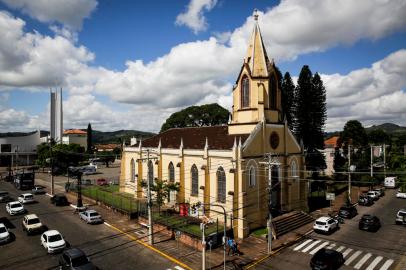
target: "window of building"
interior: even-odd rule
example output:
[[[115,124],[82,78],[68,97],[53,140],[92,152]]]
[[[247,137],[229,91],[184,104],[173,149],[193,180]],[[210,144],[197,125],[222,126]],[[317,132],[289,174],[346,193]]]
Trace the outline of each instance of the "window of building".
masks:
[[[217,201],[224,203],[226,202],[226,178],[224,169],[221,167],[219,167],[217,171]]]
[[[148,163],[148,180],[151,185],[154,183],[154,177],[153,168],[153,164],[151,160]]]
[[[256,172],[254,166],[251,166],[249,170],[249,186],[253,187],[254,186],[256,185]]]
[[[245,76],[242,78],[241,85],[241,108],[246,108],[250,106],[250,91],[249,80],[247,76]]]
[[[295,160],[292,160],[291,165],[290,163],[291,171],[291,175],[292,177],[296,177],[298,176],[297,171],[297,164]]]
[[[277,83],[276,79],[274,75],[272,75],[270,79],[269,88],[269,107],[272,109],[277,109]]]
[[[135,164],[134,159],[131,159],[131,176],[130,180],[131,182],[135,182]]]
[[[169,180],[169,182],[175,182],[175,173],[174,166],[172,162],[170,162],[168,166]]]
[[[198,182],[198,170],[196,166],[197,165],[193,165],[191,169],[191,195],[193,196],[197,196],[198,194],[198,187],[199,189]]]

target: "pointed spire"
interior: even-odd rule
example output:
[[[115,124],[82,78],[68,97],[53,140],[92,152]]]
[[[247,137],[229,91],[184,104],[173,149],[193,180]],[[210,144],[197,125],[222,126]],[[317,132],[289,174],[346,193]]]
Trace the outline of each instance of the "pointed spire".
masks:
[[[183,149],[184,145],[183,147],[183,138],[181,137],[180,149]]]
[[[161,138],[159,138],[158,150],[159,149],[161,148]]]
[[[208,139],[206,136],[205,140],[205,144],[204,149],[208,149],[209,145],[208,144]]]
[[[233,148],[236,148],[237,146],[236,136],[235,138],[234,136],[234,141]]]
[[[258,22],[258,17],[259,17],[257,8],[254,11],[254,15],[255,24],[253,32],[250,41],[244,61],[246,63],[249,65],[251,72],[251,76],[256,77],[260,76],[261,77],[268,77],[268,65],[269,61],[263,41]]]

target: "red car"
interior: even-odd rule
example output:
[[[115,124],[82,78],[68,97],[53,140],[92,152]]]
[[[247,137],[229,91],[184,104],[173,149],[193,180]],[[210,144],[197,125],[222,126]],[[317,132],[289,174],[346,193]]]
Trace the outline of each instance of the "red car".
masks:
[[[109,184],[107,180],[102,178],[100,179],[98,179],[96,180],[96,184],[100,186],[104,186]]]

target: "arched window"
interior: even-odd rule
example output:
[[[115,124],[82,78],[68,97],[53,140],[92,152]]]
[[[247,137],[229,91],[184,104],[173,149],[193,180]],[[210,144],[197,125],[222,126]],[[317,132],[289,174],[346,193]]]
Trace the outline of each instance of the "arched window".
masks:
[[[154,180],[153,164],[151,160],[148,163],[148,180],[151,185],[153,184]]]
[[[218,202],[225,203],[226,201],[226,178],[224,169],[221,167],[219,167],[217,171],[217,200]]]
[[[198,194],[198,187],[199,189],[198,182],[198,170],[195,164],[191,168],[191,195],[193,196],[197,196]]]
[[[256,185],[256,172],[254,166],[251,166],[249,170],[249,186],[253,187],[254,186]]]
[[[277,83],[276,79],[274,75],[271,75],[270,81],[269,84],[269,107],[272,109],[277,109]]]
[[[247,76],[245,76],[242,78],[241,85],[241,108],[245,108],[250,106],[250,91],[249,80]]]
[[[131,173],[130,180],[131,182],[135,182],[135,164],[134,159],[131,159]]]
[[[290,163],[291,171],[291,175],[292,177],[296,177],[298,176],[297,171],[297,164],[295,160],[292,160],[291,165]]]
[[[170,162],[168,166],[169,180],[169,182],[174,182],[175,180],[175,173],[174,166],[172,162]]]

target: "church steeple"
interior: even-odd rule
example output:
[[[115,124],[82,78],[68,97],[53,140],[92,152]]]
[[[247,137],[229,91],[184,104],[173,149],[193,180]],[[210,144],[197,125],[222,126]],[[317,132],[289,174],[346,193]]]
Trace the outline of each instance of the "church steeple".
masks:
[[[244,59],[244,63],[248,64],[251,72],[251,77],[268,77],[269,73],[268,71],[269,61],[263,41],[261,33],[258,22],[258,17],[257,10],[255,10],[254,13],[255,24],[246,55]]]

